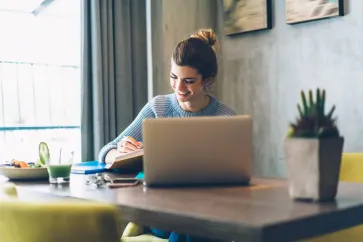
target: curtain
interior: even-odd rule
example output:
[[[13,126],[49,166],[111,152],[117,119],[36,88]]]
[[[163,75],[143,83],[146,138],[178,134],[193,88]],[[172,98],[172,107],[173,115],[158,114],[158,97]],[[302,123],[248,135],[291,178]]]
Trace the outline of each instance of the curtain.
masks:
[[[101,148],[117,136],[125,128],[129,125],[147,101],[147,60],[146,27],[146,8],[145,0],[82,0],[82,26],[81,91],[81,103],[82,107],[81,116],[81,133],[82,161],[95,160]]]

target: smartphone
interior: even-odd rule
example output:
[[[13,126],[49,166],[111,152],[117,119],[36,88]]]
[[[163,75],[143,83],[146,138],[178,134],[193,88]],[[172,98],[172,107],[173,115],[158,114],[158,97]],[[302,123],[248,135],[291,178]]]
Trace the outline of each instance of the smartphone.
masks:
[[[112,183],[108,183],[108,187],[112,188],[123,187],[128,187],[135,186],[139,184],[140,180],[135,178],[117,178],[112,180]]]

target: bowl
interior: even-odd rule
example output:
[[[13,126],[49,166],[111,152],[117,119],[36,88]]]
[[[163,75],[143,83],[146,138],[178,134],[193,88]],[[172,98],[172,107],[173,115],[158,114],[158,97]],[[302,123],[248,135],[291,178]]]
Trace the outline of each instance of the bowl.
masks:
[[[5,167],[0,167],[0,175],[4,176],[10,180],[37,180],[48,179],[49,175],[46,167],[38,168],[19,168],[11,166],[3,166]]]

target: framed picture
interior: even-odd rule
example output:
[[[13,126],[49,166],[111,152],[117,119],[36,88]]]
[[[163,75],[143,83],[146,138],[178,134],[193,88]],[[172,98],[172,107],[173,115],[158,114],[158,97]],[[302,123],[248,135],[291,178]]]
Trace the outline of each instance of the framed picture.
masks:
[[[231,35],[260,30],[268,29],[272,29],[272,17],[271,4],[272,0],[223,0],[224,18],[224,31],[226,35]]]
[[[344,0],[286,0],[286,21],[288,24],[292,24],[311,21],[322,19],[330,18],[344,15]]]

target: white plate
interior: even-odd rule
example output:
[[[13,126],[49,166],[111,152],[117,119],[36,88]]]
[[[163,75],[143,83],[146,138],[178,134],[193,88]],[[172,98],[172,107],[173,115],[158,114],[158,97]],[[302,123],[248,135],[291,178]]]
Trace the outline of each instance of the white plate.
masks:
[[[46,179],[49,177],[48,173],[47,168],[24,168],[8,167],[4,166],[6,167],[0,167],[0,175],[2,175],[6,177],[11,180],[31,180],[42,179]]]

